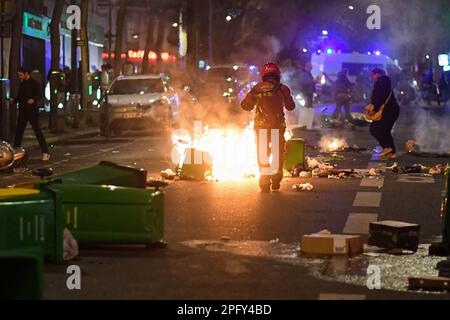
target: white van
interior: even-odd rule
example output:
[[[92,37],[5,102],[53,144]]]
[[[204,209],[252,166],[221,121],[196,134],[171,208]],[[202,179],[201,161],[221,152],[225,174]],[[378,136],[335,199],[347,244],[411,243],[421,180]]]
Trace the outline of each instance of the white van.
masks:
[[[397,78],[401,70],[397,64],[392,59],[385,55],[377,54],[345,53],[333,53],[331,54],[323,53],[321,54],[313,54],[311,59],[312,67],[312,75],[316,78],[320,79],[317,84],[317,93],[322,101],[332,99],[332,82],[337,79],[337,74],[343,69],[348,69],[349,80],[353,83],[358,83],[361,85],[354,91],[354,100],[359,101],[367,99],[371,84],[370,75],[371,71],[375,68],[379,68],[385,70],[387,74],[393,78]]]
[[[326,74],[333,82],[337,77],[337,73],[343,69],[347,69],[349,72],[349,77],[350,81],[354,82],[357,76],[366,71],[370,73],[374,68],[380,68],[386,71],[388,75],[400,72],[401,70],[392,59],[384,55],[352,53],[337,53],[329,54],[323,53],[325,54],[313,54],[311,62],[313,67],[312,74],[315,78]]]

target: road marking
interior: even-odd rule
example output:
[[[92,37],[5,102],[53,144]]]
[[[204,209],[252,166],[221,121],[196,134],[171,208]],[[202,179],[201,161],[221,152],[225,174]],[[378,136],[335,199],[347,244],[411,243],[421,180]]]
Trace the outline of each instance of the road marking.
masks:
[[[349,234],[369,234],[369,228],[370,222],[376,222],[378,219],[378,214],[368,213],[350,213],[348,217],[342,233]]]
[[[319,295],[318,300],[366,300],[366,296],[365,295],[353,294],[347,294],[327,293],[322,293],[320,294]]]
[[[413,175],[399,175],[398,179],[397,177],[397,182],[402,183],[420,183],[431,184],[435,183],[435,181],[434,177],[415,176]]]
[[[355,207],[380,207],[382,194],[381,192],[358,192],[354,200],[353,205]]]
[[[363,187],[369,187],[382,188],[384,185],[384,177],[380,177],[368,178],[366,177],[362,179],[360,186]]]

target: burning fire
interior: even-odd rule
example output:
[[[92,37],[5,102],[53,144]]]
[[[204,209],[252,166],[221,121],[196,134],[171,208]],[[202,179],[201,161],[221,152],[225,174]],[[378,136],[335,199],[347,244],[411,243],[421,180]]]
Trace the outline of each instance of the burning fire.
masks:
[[[331,137],[322,137],[320,141],[319,142],[319,146],[322,151],[331,152],[339,151],[348,147],[348,145],[344,139],[335,138]]]
[[[210,179],[221,180],[236,180],[248,177],[259,177],[259,172],[255,134],[253,128],[253,122],[249,126],[244,129],[230,128],[210,128],[206,125],[200,134],[194,135],[193,140],[189,134],[180,134],[174,133],[172,136],[172,141],[179,155],[178,166],[182,168],[186,155],[186,149],[190,148],[194,148],[200,151],[208,153],[211,157],[212,173]],[[292,133],[288,130],[285,131],[285,139],[288,140],[292,138]]]

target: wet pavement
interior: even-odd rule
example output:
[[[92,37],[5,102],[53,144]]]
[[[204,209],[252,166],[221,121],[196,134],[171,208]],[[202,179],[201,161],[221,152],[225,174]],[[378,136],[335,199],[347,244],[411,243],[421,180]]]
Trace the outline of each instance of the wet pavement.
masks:
[[[45,297],[59,299],[95,298],[116,299],[124,298],[163,299],[317,299],[330,296],[354,295],[367,299],[419,299],[434,298],[435,294],[407,292],[404,278],[409,275],[436,275],[435,264],[442,259],[426,256],[426,245],[437,238],[441,232],[439,212],[444,176],[398,175],[388,171],[374,180],[353,178],[336,180],[324,178],[314,179],[286,178],[279,193],[260,194],[256,179],[216,182],[174,181],[166,189],[165,238],[169,245],[166,249],[152,250],[141,247],[82,248],[80,257],[71,263],[81,266],[83,274],[81,291],[66,290],[66,266],[46,265]],[[37,151],[32,152],[27,171],[0,175],[0,186],[36,180],[31,174],[31,169],[44,166],[53,168],[57,174],[93,165],[105,160],[146,168],[152,177],[158,177],[160,171],[173,166],[169,160],[171,147],[166,135],[143,133],[127,133],[122,137],[110,139],[95,137],[75,140],[53,146],[51,162],[41,163]],[[421,224],[421,247],[416,254],[391,255],[367,249],[366,254],[353,257],[304,257],[298,251],[300,236],[326,229],[334,233],[343,233],[354,214],[376,220],[398,220]],[[353,130],[332,129],[307,131],[294,130],[295,136],[305,138],[312,147],[324,135],[345,138],[350,145],[356,144],[369,150],[377,145],[367,133],[367,126]],[[374,166],[382,168],[392,165],[393,161],[381,162],[373,159],[371,152],[341,152],[344,160],[332,161],[339,168],[367,169]],[[443,158],[421,158],[400,152],[398,163],[403,166],[418,163],[432,165],[450,161]],[[382,290],[369,290],[366,286],[368,265],[377,265],[381,268]],[[411,139],[412,129],[406,120],[396,127],[396,136],[400,149],[404,141]],[[313,191],[303,192],[292,190],[292,185],[308,182],[314,185]],[[364,228],[360,230],[363,241],[367,241],[367,232]],[[309,149],[308,156],[318,156],[318,150]],[[448,294],[440,294],[439,298],[449,298]]]

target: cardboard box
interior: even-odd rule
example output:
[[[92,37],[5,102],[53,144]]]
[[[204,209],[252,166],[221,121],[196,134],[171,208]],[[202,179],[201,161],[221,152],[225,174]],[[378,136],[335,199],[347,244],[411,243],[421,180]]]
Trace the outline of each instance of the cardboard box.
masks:
[[[420,225],[396,221],[381,221],[379,222],[371,222],[369,226],[369,234],[368,245],[389,249],[404,249],[413,251],[417,251],[419,240]]]
[[[358,235],[342,235],[322,233],[316,233],[318,234],[303,235],[301,241],[301,252],[308,254],[321,254],[330,255],[339,254],[354,255],[359,254],[363,252],[363,243],[361,237]]]

